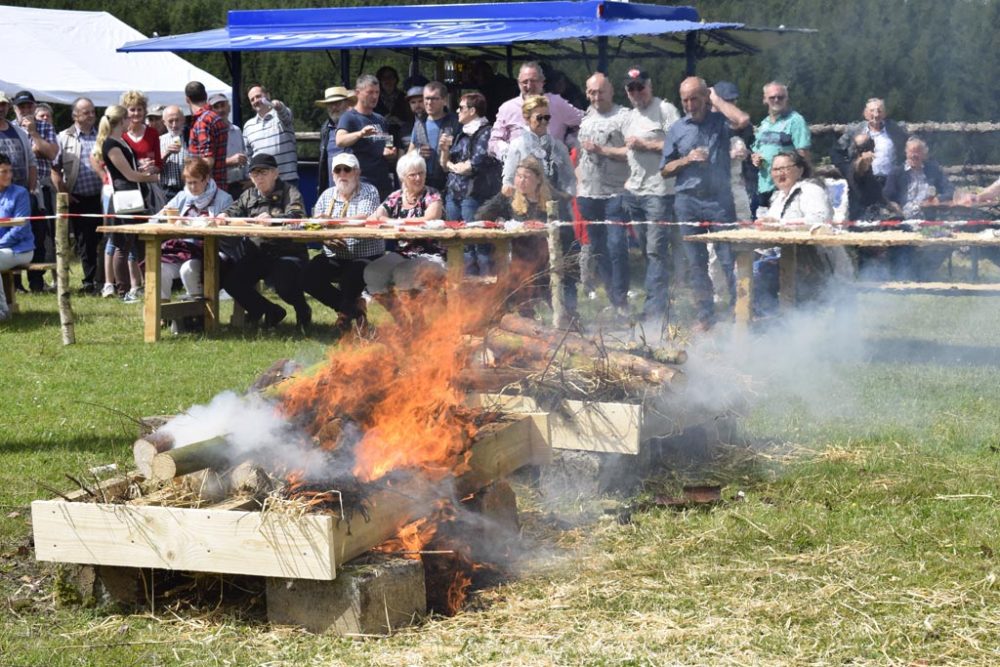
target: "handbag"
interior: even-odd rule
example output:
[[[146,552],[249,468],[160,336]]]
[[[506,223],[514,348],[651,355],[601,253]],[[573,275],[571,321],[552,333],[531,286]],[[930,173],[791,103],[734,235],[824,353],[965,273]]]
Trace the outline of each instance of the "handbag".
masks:
[[[112,198],[114,213],[121,214],[138,213],[146,210],[146,204],[140,189],[131,190],[114,191]]]

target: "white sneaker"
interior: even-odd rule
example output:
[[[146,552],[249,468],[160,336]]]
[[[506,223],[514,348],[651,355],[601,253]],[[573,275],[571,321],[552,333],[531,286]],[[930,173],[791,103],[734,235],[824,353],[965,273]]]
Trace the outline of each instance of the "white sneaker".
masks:
[[[105,283],[101,291],[100,296],[102,298],[106,298],[111,297],[115,295],[115,288],[114,284],[110,283]]]
[[[124,296],[123,301],[125,303],[138,303],[143,301],[144,292],[143,288],[140,287],[129,290],[127,294]]]

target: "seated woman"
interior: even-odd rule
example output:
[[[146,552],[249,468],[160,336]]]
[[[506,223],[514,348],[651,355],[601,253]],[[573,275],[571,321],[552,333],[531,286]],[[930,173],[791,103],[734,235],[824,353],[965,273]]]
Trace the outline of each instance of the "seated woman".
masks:
[[[35,244],[30,222],[26,220],[20,225],[0,227],[0,272],[30,263],[34,254]],[[0,218],[27,217],[31,215],[30,197],[26,188],[13,183],[14,170],[10,156],[0,152]],[[7,319],[10,314],[4,290],[0,288],[0,321]]]
[[[400,242],[396,251],[389,252],[368,264],[364,270],[364,281],[369,293],[374,296],[386,294],[391,286],[397,290],[411,290],[423,288],[445,276],[444,250],[430,240],[421,240]],[[397,161],[397,173],[403,188],[390,194],[373,215],[378,220],[406,219],[412,221],[439,220],[443,218],[444,208],[440,193],[435,189],[426,185],[426,164],[423,157],[414,152],[405,155]]]
[[[367,322],[365,302],[361,297],[365,286],[363,277],[365,266],[385,253],[385,241],[381,239],[361,238],[348,238],[324,242],[323,253],[314,257],[307,266],[304,279],[305,291],[339,314],[334,328],[342,334],[356,325],[362,328]],[[380,205],[377,187],[361,180],[359,160],[352,153],[338,153],[331,161],[333,185],[321,194],[314,208],[313,217],[346,220],[363,220],[369,218]]]
[[[211,167],[202,157],[188,159],[182,171],[182,177],[185,187],[172,198],[158,214],[161,218],[169,211],[176,211],[175,215],[187,218],[207,217],[212,219],[227,209],[233,202],[232,197],[225,191],[218,188],[212,178]],[[179,277],[185,289],[187,299],[197,299],[203,297],[202,264],[203,240],[193,238],[183,238],[164,241],[162,245],[160,299],[170,301],[172,282]],[[231,239],[221,238],[220,246],[232,245]]]
[[[264,328],[273,328],[286,317],[285,309],[267,299],[256,290],[257,283],[263,279],[268,280],[282,299],[294,307],[299,328],[304,331],[311,323],[311,311],[303,293],[302,277],[308,257],[305,245],[288,239],[265,239],[244,237],[240,242],[235,261],[222,282],[224,288],[247,312],[247,319],[252,325],[264,318]],[[229,218],[241,218],[231,224],[268,225],[275,219],[292,219],[305,217],[305,208],[301,194],[295,186],[284,182],[279,178],[277,163],[273,155],[258,153],[252,158],[249,168],[252,185],[219,216],[219,224],[229,224]]]
[[[545,175],[542,163],[533,156],[521,159],[513,178],[513,192],[509,195],[502,192],[485,202],[476,213],[476,219],[499,221],[514,220],[525,221],[530,220],[543,221],[547,220],[546,211],[550,204],[560,203],[560,198],[554,195]],[[512,258],[530,281],[523,297],[519,299],[521,315],[533,317],[532,300],[541,298],[548,285],[549,254],[547,240],[540,237],[512,238],[511,245]],[[576,284],[578,280],[578,262],[569,262],[563,277],[564,304],[572,317],[576,315]],[[572,238],[572,227],[567,225],[559,230],[568,229],[569,235],[559,234],[565,251]]]
[[[830,224],[833,214],[824,186],[812,180],[812,169],[806,158],[797,152],[783,152],[774,157],[771,164],[771,175],[776,187],[767,213],[758,220],[762,222],[774,222],[803,223],[809,226]],[[853,265],[844,247],[810,247],[805,246],[797,248],[797,265],[805,274],[805,284],[812,283],[813,291],[819,291],[830,273],[841,279],[848,280],[853,276]],[[755,262],[754,271],[760,280],[754,294],[755,309],[760,313],[772,309],[776,303],[778,288],[777,258],[781,257],[778,248],[766,252],[765,259]]]

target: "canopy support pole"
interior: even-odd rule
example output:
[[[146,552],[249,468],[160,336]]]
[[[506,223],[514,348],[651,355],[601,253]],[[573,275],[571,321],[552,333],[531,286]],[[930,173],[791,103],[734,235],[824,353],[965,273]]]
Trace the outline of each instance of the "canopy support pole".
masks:
[[[607,75],[609,66],[608,59],[608,38],[605,36],[600,36],[597,41],[598,52],[597,59],[597,71]]]
[[[340,73],[343,86],[349,90],[352,90],[354,86],[351,81],[350,64],[350,51],[343,48],[340,52]]]
[[[685,44],[686,76],[694,76],[696,71],[697,61],[697,49],[698,45],[697,40],[699,34],[695,31],[690,31],[685,34]]]
[[[507,45],[505,51],[506,49],[506,62],[507,76],[514,79],[513,54],[513,48],[511,45]]]
[[[408,78],[412,79],[412,78],[420,73],[419,54],[419,48],[411,48],[411,58],[409,67]]]
[[[232,121],[238,128],[242,123],[242,58],[242,53],[238,51],[226,52],[226,57],[230,71],[232,86],[231,97]]]

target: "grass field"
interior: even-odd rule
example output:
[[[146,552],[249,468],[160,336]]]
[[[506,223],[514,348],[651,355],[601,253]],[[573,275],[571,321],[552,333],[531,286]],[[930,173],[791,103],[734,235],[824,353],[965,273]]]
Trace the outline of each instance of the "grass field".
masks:
[[[0,500],[0,665],[289,665],[828,665],[1000,665],[1000,381],[1000,312],[994,299],[870,296],[862,300],[859,326],[830,327],[824,322],[797,322],[790,333],[729,345],[723,332],[693,350],[692,369],[715,367],[714,381],[740,385],[752,399],[744,425],[750,445],[704,469],[651,480],[640,500],[688,479],[723,478],[725,503],[706,511],[655,509],[634,513],[629,523],[593,511],[597,498],[566,502],[556,516],[529,489],[518,488],[525,530],[521,571],[509,583],[476,594],[467,613],[431,620],[381,639],[333,639],[265,625],[258,607],[193,606],[185,599],[133,615],[55,604],[53,567],[33,562],[27,504],[48,494],[37,483],[67,487],[63,474],[112,461],[127,466],[135,427],[128,417],[176,412],[226,389],[242,389],[277,357],[319,358],[329,340],[302,339],[289,328],[274,333],[168,337],[156,346],[141,343],[139,306],[76,298],[78,346],[61,347],[53,298],[26,296],[16,320],[0,324],[0,465],[4,479]]]

